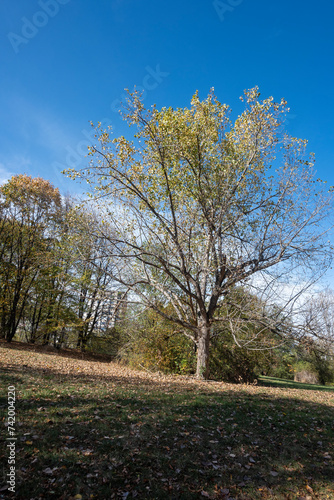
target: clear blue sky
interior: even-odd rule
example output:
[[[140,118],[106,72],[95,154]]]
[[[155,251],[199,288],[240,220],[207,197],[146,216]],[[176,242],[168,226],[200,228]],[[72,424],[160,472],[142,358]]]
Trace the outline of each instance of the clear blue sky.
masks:
[[[334,53],[334,3],[329,0],[319,2],[299,0],[124,0],[2,0],[0,7],[1,52],[0,109],[0,182],[15,174],[24,173],[49,179],[63,192],[79,193],[80,186],[60,175],[61,168],[83,165],[86,146],[89,142],[90,121],[104,120],[114,126],[116,136],[127,131],[116,110],[125,87],[142,86],[145,90],[145,103],[177,107],[188,106],[195,89],[204,98],[213,86],[220,100],[230,105],[236,113],[240,110],[239,97],[245,89],[258,85],[264,98],[271,95],[277,100],[284,96],[292,112],[287,126],[290,133],[309,140],[310,148],[316,154],[318,175],[334,186],[334,101],[333,97],[334,81],[333,57]]]

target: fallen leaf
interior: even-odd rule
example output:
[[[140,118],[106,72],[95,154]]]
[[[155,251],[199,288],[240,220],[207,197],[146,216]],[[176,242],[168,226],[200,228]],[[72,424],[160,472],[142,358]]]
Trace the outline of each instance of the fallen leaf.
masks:
[[[43,470],[43,473],[48,475],[52,475],[54,472],[55,471],[59,468],[57,467],[56,467],[52,469],[49,467],[47,467],[47,468]]]

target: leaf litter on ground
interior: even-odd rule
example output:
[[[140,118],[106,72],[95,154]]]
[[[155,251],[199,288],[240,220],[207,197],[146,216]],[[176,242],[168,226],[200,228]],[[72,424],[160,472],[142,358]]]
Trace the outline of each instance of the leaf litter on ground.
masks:
[[[14,384],[17,392],[18,434],[26,439],[17,448],[18,476],[18,498],[45,498],[43,491],[49,492],[47,498],[102,498],[165,498],[260,499],[264,498],[291,499],[310,496],[310,487],[314,498],[334,498],[333,476],[333,392],[231,384],[209,381],[199,381],[191,377],[168,376],[140,371],[112,362],[72,358],[0,346],[0,363],[9,386]]]

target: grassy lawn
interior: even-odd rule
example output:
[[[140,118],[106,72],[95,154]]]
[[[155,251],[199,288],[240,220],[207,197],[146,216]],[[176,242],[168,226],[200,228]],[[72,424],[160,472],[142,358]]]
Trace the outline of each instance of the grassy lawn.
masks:
[[[334,443],[334,389],[315,388],[276,379],[261,378],[259,385],[238,385],[198,381],[181,377],[164,377],[131,370],[113,363],[64,358],[59,356],[0,347],[2,428],[6,439],[7,385],[16,387],[16,494],[5,491],[8,451],[4,445],[1,450],[4,464],[0,481],[0,498],[33,499],[181,499],[209,498],[214,499],[334,499],[333,447]]]
[[[297,389],[323,391],[332,391],[334,395],[334,385],[327,386],[311,384],[296,382],[292,380],[275,378],[274,377],[260,376],[258,382],[259,385],[267,387],[273,387]]]

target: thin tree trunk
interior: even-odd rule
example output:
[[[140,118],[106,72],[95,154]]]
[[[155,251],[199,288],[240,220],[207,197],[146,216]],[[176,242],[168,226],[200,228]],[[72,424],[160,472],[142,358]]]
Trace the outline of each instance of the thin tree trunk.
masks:
[[[45,334],[44,332],[43,341],[43,345],[47,345],[49,344],[50,336],[50,332],[46,332]]]
[[[84,334],[83,329],[83,327],[80,327],[78,330],[77,347],[78,349],[82,347],[83,343]]]
[[[206,322],[202,322],[199,327],[198,335],[197,352],[197,363],[196,378],[207,379],[209,375],[209,354],[210,332],[210,326]]]

